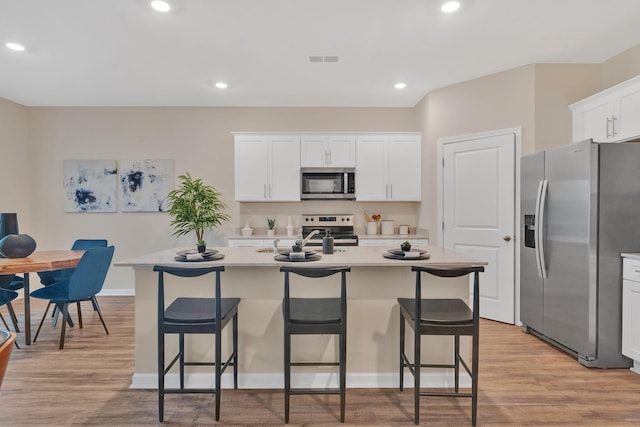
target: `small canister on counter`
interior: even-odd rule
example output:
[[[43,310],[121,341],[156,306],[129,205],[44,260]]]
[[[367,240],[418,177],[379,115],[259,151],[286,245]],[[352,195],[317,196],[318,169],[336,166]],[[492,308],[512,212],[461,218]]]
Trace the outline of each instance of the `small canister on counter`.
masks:
[[[334,239],[331,235],[330,229],[329,231],[327,228],[325,237],[322,240],[322,253],[325,254],[333,254],[334,250]]]
[[[384,235],[393,235],[394,233],[394,222],[391,220],[382,220],[381,223],[381,234]]]

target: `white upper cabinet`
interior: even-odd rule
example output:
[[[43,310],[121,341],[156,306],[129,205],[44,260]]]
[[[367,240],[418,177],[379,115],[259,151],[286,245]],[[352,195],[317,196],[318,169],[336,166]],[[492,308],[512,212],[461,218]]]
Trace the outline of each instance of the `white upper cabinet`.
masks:
[[[303,135],[301,138],[301,156],[300,163],[301,167],[355,167],[356,161],[356,137],[353,135]]]
[[[640,137],[640,76],[634,78],[589,97],[570,106],[573,116],[573,138],[574,142],[590,138],[598,142],[619,142]]]
[[[296,135],[235,135],[235,200],[240,201],[300,201],[300,138]]]
[[[356,201],[421,201],[421,136],[416,134],[396,135],[380,135],[373,134],[357,136],[356,145]]]

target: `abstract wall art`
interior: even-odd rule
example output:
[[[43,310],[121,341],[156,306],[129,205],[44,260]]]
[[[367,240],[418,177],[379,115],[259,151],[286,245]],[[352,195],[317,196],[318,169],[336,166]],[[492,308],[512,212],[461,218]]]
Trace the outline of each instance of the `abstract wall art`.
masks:
[[[116,212],[117,174],[116,160],[63,160],[63,166],[64,212]]]
[[[164,160],[146,159],[147,160],[120,161],[119,176],[121,191],[121,210],[125,212],[163,212],[167,210],[166,199],[169,192],[174,189],[174,161],[169,159]]]

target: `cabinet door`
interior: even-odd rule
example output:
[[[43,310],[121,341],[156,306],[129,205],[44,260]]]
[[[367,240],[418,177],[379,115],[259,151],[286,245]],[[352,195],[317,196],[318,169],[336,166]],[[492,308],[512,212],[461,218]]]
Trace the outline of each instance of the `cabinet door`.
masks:
[[[383,135],[368,135],[364,136],[357,136],[356,141],[356,201],[383,201],[387,200],[389,175],[388,166],[388,137]]]
[[[270,201],[300,201],[300,139],[298,136],[285,135],[281,136],[269,136],[269,151],[268,155],[269,165],[269,181],[267,191],[267,196]]]
[[[622,353],[627,356],[637,361],[640,361],[640,283],[625,279],[623,282],[623,292],[622,301],[623,305],[622,316]]]
[[[255,135],[240,135],[235,138],[234,146],[235,150],[235,199],[238,201],[262,201],[266,200],[267,194],[268,173],[267,166],[267,141],[265,136]]]
[[[355,153],[356,153],[355,135],[333,135],[329,137],[328,146],[328,163],[330,167],[355,167],[356,161]]]
[[[328,136],[324,135],[302,135],[300,146],[301,144],[300,166],[303,167],[323,167],[327,166],[327,162],[328,156],[327,152],[328,140]]]
[[[389,139],[389,199],[395,201],[421,201],[421,137],[417,135],[391,135]]]
[[[358,246],[364,246],[362,247],[373,246],[389,246],[389,247],[393,245],[393,240],[383,239],[360,239],[358,242]]]
[[[611,94],[607,94],[587,101],[573,113],[578,115],[576,116],[573,124],[579,128],[574,137],[578,139],[576,142],[590,138],[597,142],[607,142],[611,141],[612,133],[612,122],[613,104]]]
[[[614,93],[614,110],[612,128],[613,139],[618,140],[626,140],[640,136],[640,80],[624,86]]]

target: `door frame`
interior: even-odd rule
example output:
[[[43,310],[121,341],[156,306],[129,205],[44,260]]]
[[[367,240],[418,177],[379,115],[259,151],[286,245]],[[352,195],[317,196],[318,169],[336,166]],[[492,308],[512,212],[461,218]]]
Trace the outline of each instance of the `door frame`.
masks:
[[[513,134],[515,139],[514,172],[515,170],[514,219],[514,232],[513,241],[515,246],[514,273],[514,299],[514,317],[515,325],[521,325],[520,316],[520,233],[521,228],[520,195],[521,180],[520,175],[520,168],[522,133],[522,127],[515,127],[449,137],[438,138],[437,143],[437,222],[439,230],[438,235],[438,246],[443,247],[444,241],[443,219],[444,215],[443,192],[444,192],[443,163],[444,159],[443,154],[444,145],[463,142],[508,134]]]

